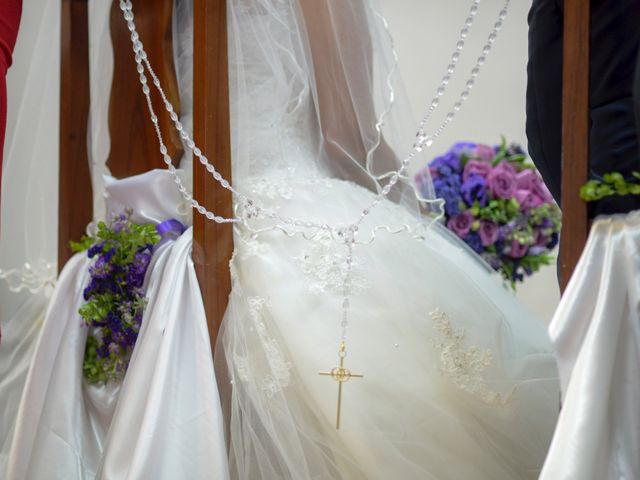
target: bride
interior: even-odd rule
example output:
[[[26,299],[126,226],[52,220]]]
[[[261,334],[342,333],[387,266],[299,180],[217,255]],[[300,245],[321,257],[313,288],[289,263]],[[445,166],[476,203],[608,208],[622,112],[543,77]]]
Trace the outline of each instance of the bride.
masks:
[[[410,178],[393,185],[389,197],[361,217],[353,254],[327,230],[305,228],[304,222],[349,226],[373,202],[414,141],[403,103],[393,52],[384,20],[366,0],[240,0],[228,2],[233,178],[235,188],[282,218],[304,219],[296,225],[261,218],[237,225],[231,270],[233,286],[215,358],[219,381],[228,377],[229,385],[222,385],[223,407],[230,415],[230,469],[235,479],[428,479],[499,479],[538,478],[558,413],[559,385],[546,329],[494,280],[485,266],[431,218],[435,202],[427,202],[428,215],[421,217]],[[344,384],[332,370],[342,364],[354,374]]]

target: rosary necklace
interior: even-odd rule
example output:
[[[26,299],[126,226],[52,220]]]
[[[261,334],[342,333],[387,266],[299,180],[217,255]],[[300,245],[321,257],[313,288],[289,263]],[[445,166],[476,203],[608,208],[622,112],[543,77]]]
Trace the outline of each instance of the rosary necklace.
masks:
[[[161,155],[183,198],[200,214],[217,223],[241,223],[248,226],[248,220],[258,217],[272,219],[278,222],[273,226],[286,232],[286,226],[317,232],[329,232],[332,238],[344,244],[347,248],[346,267],[343,283],[342,315],[340,324],[339,359],[338,365],[327,372],[318,372],[322,376],[327,376],[338,383],[338,393],[336,415],[336,429],[340,429],[343,384],[353,378],[362,378],[363,374],[354,374],[344,365],[347,354],[347,335],[349,324],[349,317],[353,253],[359,228],[363,221],[382,200],[387,197],[393,187],[407,170],[416,155],[432,145],[434,141],[446,129],[469,96],[470,92],[506,18],[510,0],[506,0],[475,64],[459,97],[436,130],[429,135],[426,130],[427,122],[439,106],[458,63],[467,36],[477,13],[480,0],[473,1],[446,70],[425,114],[419,123],[414,143],[410,153],[401,161],[400,168],[385,175],[390,180],[361,212],[357,220],[350,224],[333,226],[291,217],[285,217],[263,206],[234,188],[216,169],[197,146],[178,118],[173,106],[166,96],[159,80],[152,67],[135,26],[131,0],[120,0],[120,7],[129,30],[139,78],[159,143]],[[210,211],[200,204],[187,189],[178,175],[163,139],[150,95],[150,90],[145,72],[149,74],[177,131],[193,154],[221,186],[232,193],[241,207],[241,215],[230,218],[220,216]],[[391,40],[387,21],[381,15],[376,13],[382,20],[385,29]],[[391,106],[393,102],[393,90],[389,82]],[[397,63],[397,56],[394,49],[394,58]],[[381,116],[375,127],[381,124]]]

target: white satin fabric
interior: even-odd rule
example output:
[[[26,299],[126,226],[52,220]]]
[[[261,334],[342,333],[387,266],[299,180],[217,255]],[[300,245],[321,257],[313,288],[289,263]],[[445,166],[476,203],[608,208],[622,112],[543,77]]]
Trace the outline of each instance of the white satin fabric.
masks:
[[[83,302],[82,292],[88,281],[89,258],[79,253],[69,261],[62,272],[47,312],[19,410],[6,478],[18,480],[31,479],[126,479],[227,478],[227,462],[223,434],[223,423],[203,305],[190,254],[192,232],[190,228],[178,240],[162,245],[155,254],[147,274],[146,285],[149,302],[144,315],[142,326],[124,382],[99,387],[87,385],[82,377],[82,364],[87,330],[77,312]],[[120,182],[107,178],[107,211],[117,210],[118,201],[134,209],[136,221],[162,220],[176,217],[177,190],[168,188],[169,174],[163,171],[152,172]],[[167,192],[158,198],[157,192]]]
[[[640,477],[640,381],[639,377],[640,351],[640,212],[598,219],[593,224],[587,244],[549,329],[558,359],[563,399],[563,404],[554,438],[540,478],[546,480],[599,480],[603,479],[630,480]]]

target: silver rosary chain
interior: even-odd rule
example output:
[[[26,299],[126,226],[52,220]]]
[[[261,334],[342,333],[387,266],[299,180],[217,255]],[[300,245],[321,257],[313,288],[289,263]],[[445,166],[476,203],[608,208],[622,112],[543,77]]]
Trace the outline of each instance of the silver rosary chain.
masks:
[[[459,62],[466,38],[477,14],[481,0],[473,1],[457,40],[455,49],[451,56],[447,69],[425,114],[419,123],[415,142],[410,152],[402,161],[399,169],[388,174],[390,180],[374,197],[371,203],[362,210],[358,219],[353,223],[346,226],[333,226],[283,216],[259,204],[234,188],[216,169],[184,128],[151,65],[135,25],[131,0],[120,0],[120,6],[129,30],[139,78],[158,140],[163,160],[172,176],[182,196],[200,214],[217,223],[245,223],[249,218],[264,217],[279,221],[288,226],[329,231],[335,234],[347,246],[346,269],[343,285],[343,314],[341,324],[341,340],[345,341],[347,337],[350,288],[353,260],[353,252],[359,227],[362,222],[380,202],[384,199],[406,171],[416,155],[431,146],[453,120],[465,101],[469,98],[470,93],[502,26],[510,4],[510,0],[506,0],[482,50],[482,54],[477,58],[463,89],[442,122],[433,133],[428,134],[425,128],[431,116],[438,108]],[[163,101],[166,111],[187,147],[218,183],[233,194],[243,207],[241,215],[230,218],[217,215],[201,205],[185,187],[173,163],[163,139],[151,98],[145,71],[149,74]],[[383,25],[389,34],[387,22]]]

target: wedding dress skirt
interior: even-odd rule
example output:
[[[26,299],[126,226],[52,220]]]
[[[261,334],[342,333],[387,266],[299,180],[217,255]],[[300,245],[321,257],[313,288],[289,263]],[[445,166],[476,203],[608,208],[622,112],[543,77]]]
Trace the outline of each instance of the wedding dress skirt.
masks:
[[[414,225],[417,220],[401,207],[386,201],[374,210],[360,228],[358,239],[366,243],[355,250],[345,366],[364,378],[353,378],[343,385],[340,430],[335,429],[338,387],[331,377],[318,375],[337,366],[346,247],[322,235],[312,241],[274,229],[256,233],[243,226],[236,229],[234,257],[231,266],[233,288],[216,357],[218,365],[229,369],[231,396],[230,462],[233,479],[469,479],[506,480],[538,478],[559,411],[559,381],[545,326],[524,309],[478,260],[436,223],[418,238],[408,232],[395,234],[372,225]],[[282,175],[247,180],[242,186],[252,197],[285,216],[335,224],[349,224],[372,199],[374,194],[350,182],[310,175]]]
[[[640,268],[640,212],[597,219],[593,224],[588,242],[550,326],[550,331],[558,359],[562,388],[563,404],[551,447],[541,478],[545,480],[565,480],[636,479],[640,474],[640,417],[637,412],[640,401],[640,382],[638,378],[638,367],[640,360],[640,319],[638,309],[640,302],[639,272]]]
[[[228,474],[222,419],[204,310],[191,256],[192,230],[188,229],[181,237],[160,247],[155,253],[147,274],[146,285],[148,301],[138,339],[124,381],[100,386],[88,385],[83,378],[82,367],[87,330],[77,312],[83,302],[82,293],[87,284],[90,261],[85,254],[77,254],[66,265],[60,276],[47,311],[20,405],[5,478],[13,480],[75,479],[226,479]],[[135,210],[133,221],[150,223],[176,216],[177,193],[168,172],[153,171],[146,174],[108,183],[108,210],[116,210],[125,204]]]

